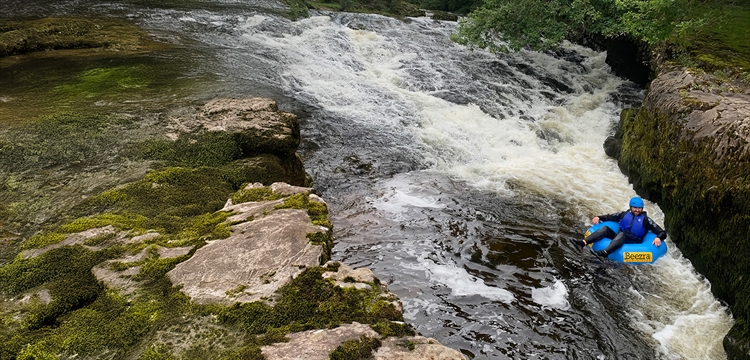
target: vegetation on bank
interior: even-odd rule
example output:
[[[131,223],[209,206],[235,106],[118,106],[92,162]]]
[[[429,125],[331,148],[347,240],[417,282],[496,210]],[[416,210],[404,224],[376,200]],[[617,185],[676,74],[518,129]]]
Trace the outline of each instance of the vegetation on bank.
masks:
[[[89,260],[54,278],[60,288],[68,286],[65,292],[53,292],[54,301],[46,306],[37,298],[16,312],[0,314],[4,326],[0,331],[0,359],[55,359],[62,357],[111,357],[120,358],[131,356],[141,359],[263,359],[259,347],[285,341],[284,334],[298,331],[330,328],[345,323],[357,322],[368,324],[382,336],[399,336],[414,335],[413,330],[403,322],[401,314],[389,303],[379,297],[381,290],[374,282],[372,290],[341,289],[320,275],[333,269],[321,267],[310,268],[278,291],[279,297],[272,306],[259,302],[223,306],[217,305],[201,305],[193,303],[164,277],[154,277],[132,300],[115,291],[102,288],[87,268],[97,261],[113,255],[109,253],[93,252],[77,247],[66,247],[51,251],[43,261],[56,260],[58,264],[78,264],[78,260]],[[175,332],[190,346],[175,352],[174,345],[158,340],[157,334]],[[176,330],[196,326],[196,333]],[[8,270],[4,267],[0,275],[7,275]],[[79,279],[74,275],[87,275]]]
[[[718,26],[707,28],[695,36],[690,37],[690,42],[682,48],[668,54],[679,65],[700,72],[712,73],[719,80],[723,81],[740,80],[746,85],[750,85],[750,20],[750,3],[743,6],[738,5],[727,7],[724,19]]]
[[[678,0],[672,1],[650,0],[627,0],[583,1],[561,0],[548,1],[536,0],[485,0],[482,6],[460,22],[459,32],[453,37],[457,42],[495,51],[517,50],[521,48],[540,50],[557,46],[563,39],[576,40],[591,36],[609,38],[626,36],[653,46],[668,43],[682,46],[688,43],[692,37],[718,25],[725,16],[731,3],[724,0]]]
[[[34,120],[6,133],[0,147],[0,159],[11,176],[4,179],[3,194],[8,195],[23,186],[23,178],[16,175],[50,168],[103,166],[125,159],[149,162],[160,170],[149,172],[139,180],[90,196],[68,211],[70,217],[59,225],[53,225],[21,242],[19,249],[38,249],[65,240],[70,234],[111,225],[118,235],[108,233],[88,239],[83,245],[63,246],[31,258],[20,255],[0,267],[0,296],[5,305],[0,313],[0,359],[34,359],[124,357],[147,359],[262,358],[260,346],[286,340],[283,335],[291,331],[330,327],[354,321],[369,324],[383,336],[401,336],[414,333],[403,321],[401,313],[380,296],[382,291],[378,283],[371,284],[372,290],[341,289],[319,276],[325,271],[335,271],[337,267],[309,269],[293,282],[280,289],[273,307],[261,302],[231,306],[197,305],[172,285],[165,274],[211,239],[220,239],[230,235],[228,213],[219,211],[229,197],[239,201],[285,199],[276,208],[306,209],[315,224],[330,226],[325,204],[310,201],[308,194],[282,197],[265,187],[241,191],[246,183],[284,181],[303,186],[304,170],[299,174],[280,157],[266,154],[245,158],[235,135],[219,132],[186,134],[175,140],[134,140],[121,135],[142,125],[128,116],[66,113],[59,113]],[[92,273],[92,267],[108,261],[112,270],[119,271],[139,267],[132,279],[140,284],[135,293],[127,296],[102,284]],[[329,259],[333,243],[330,231],[308,235],[309,240],[324,247],[324,260]],[[187,254],[172,258],[160,258],[157,248],[193,247]],[[125,234],[130,237],[145,233],[159,233],[139,242],[117,241]],[[19,218],[18,206],[3,207],[3,216]],[[122,257],[144,252],[145,256],[133,262],[119,262]],[[193,334],[184,329],[197,329]]]
[[[327,328],[354,321],[367,324],[384,336],[402,336],[413,333],[398,310],[381,296],[382,291],[378,282],[370,283],[372,290],[342,289],[320,275],[326,271],[336,271],[338,266],[310,268],[278,291],[279,296],[271,306],[261,302],[224,306],[195,304],[170,283],[165,274],[178,263],[188,258],[208,240],[229,236],[228,213],[218,212],[228,197],[264,200],[277,197],[265,187],[253,192],[235,189],[222,172],[206,167],[189,168],[172,167],[152,172],[137,182],[102,193],[87,200],[78,210],[95,214],[78,218],[28,239],[22,245],[28,249],[41,247],[63,240],[68,234],[109,225],[130,236],[151,232],[161,234],[140,242],[121,244],[108,237],[89,245],[109,245],[98,250],[77,245],[60,247],[33,258],[18,257],[0,268],[0,295],[11,298],[29,295],[29,300],[0,311],[0,359],[54,359],[60,356],[107,357],[133,356],[143,359],[262,358],[259,347],[284,340],[284,334],[308,329]],[[138,263],[114,263],[121,270],[138,265],[141,271],[132,278],[143,283],[137,292],[129,297],[103,286],[91,272],[94,265],[144,250],[149,254]],[[276,208],[305,208],[316,223],[329,226],[325,204],[309,201],[308,193],[286,197]],[[160,259],[154,245],[162,247],[194,246],[188,254],[175,258]],[[190,348],[178,350],[155,334],[176,332],[180,335]],[[324,234],[309,240],[324,244],[325,251],[330,252],[332,239]],[[192,336],[176,330],[192,326],[202,329]],[[50,302],[45,302],[41,294],[48,291]]]

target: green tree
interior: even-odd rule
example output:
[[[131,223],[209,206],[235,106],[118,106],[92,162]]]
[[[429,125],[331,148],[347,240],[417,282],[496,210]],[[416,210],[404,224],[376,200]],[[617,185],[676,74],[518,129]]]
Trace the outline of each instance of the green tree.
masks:
[[[596,35],[610,38],[622,35],[628,35],[652,45],[664,42],[679,43],[684,42],[686,35],[694,33],[711,22],[720,19],[721,0],[484,0],[483,5],[460,21],[458,32],[453,35],[452,39],[461,44],[497,51],[517,50],[524,48],[539,50],[556,47],[564,38],[574,40],[589,35]]]
[[[411,0],[410,2],[414,3],[424,9],[445,11],[458,13],[461,14],[466,14],[480,6],[482,4],[482,0],[423,0],[417,1]]]

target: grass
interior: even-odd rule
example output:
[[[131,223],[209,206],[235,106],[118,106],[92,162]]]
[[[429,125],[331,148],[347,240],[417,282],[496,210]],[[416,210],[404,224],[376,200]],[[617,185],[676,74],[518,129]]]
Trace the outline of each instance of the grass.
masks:
[[[690,40],[685,52],[679,62],[685,66],[699,69],[705,72],[716,74],[719,78],[730,79],[738,79],[750,85],[750,20],[750,6],[734,6],[726,6],[725,13],[726,18],[716,26],[712,26],[697,34]]]

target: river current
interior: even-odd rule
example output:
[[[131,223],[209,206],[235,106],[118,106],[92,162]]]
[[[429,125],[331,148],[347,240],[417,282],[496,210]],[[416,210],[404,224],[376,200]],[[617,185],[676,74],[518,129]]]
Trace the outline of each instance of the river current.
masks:
[[[711,295],[710,285],[668,239],[669,255],[650,266],[626,266],[601,259],[572,245],[569,240],[581,238],[594,215],[623,210],[634,191],[614,160],[606,156],[601,144],[614,130],[621,109],[638,106],[644,91],[612,74],[605,62],[606,54],[569,44],[558,52],[499,54],[467,49],[448,40],[457,24],[422,18],[398,20],[377,15],[317,12],[295,22],[274,14],[284,7],[274,2],[152,2],[88,3],[84,1],[23,3],[10,0],[0,6],[5,17],[77,14],[127,17],[158,39],[177,46],[171,56],[188,58],[191,69],[180,76],[203,79],[205,85],[183,99],[198,103],[214,97],[267,96],[278,99],[281,109],[300,114],[303,143],[299,151],[319,193],[329,204],[335,239],[334,258],[356,267],[367,266],[403,301],[405,319],[421,333],[476,359],[725,359],[722,342],[733,321],[726,307]],[[646,210],[661,225],[665,220],[657,205],[647,201]],[[158,103],[165,108],[175,99],[164,99]]]

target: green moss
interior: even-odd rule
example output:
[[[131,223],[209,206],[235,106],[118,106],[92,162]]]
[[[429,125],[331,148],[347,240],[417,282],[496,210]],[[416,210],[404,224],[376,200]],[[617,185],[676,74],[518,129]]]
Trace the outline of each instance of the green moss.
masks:
[[[149,70],[145,65],[136,65],[134,66],[125,66],[102,68],[97,68],[84,71],[75,76],[70,83],[58,86],[53,89],[54,93],[66,102],[79,101],[92,98],[111,97],[119,95],[124,91],[131,91],[149,86],[150,81]]]
[[[246,286],[244,285],[240,285],[236,287],[236,288],[228,290],[225,293],[227,296],[234,297],[243,293],[246,288]]]
[[[163,170],[150,172],[141,180],[112,191],[91,198],[82,206],[100,210],[108,209],[123,213],[134,213],[154,220],[159,219],[165,229],[173,231],[181,227],[173,223],[179,222],[181,217],[196,216],[216,211],[223,207],[225,201],[234,190],[230,183],[222,180],[213,168],[201,168],[195,169],[171,167]]]
[[[389,320],[394,321],[404,321],[403,316],[401,312],[390,302],[380,299],[375,302],[372,306],[370,310],[372,316],[376,318]]]
[[[658,203],[665,214],[665,225],[670,237],[701,274],[711,281],[712,293],[728,303],[736,320],[735,327],[746,327],[735,331],[742,334],[750,333],[745,321],[750,315],[750,278],[746,274],[750,273],[750,244],[745,240],[750,238],[750,189],[745,185],[750,173],[747,157],[731,156],[719,157],[711,141],[697,141],[683,136],[685,130],[679,121],[672,120],[663,115],[641,109],[636,117],[627,119],[623,124],[623,145],[619,163],[622,170],[629,178],[637,192],[647,198]]]
[[[278,194],[273,192],[270,187],[260,187],[258,188],[244,189],[240,190],[233,194],[231,198],[233,203],[236,204],[247,202],[252,202],[271,201],[283,198],[283,195]]]
[[[237,350],[230,350],[226,351],[221,355],[220,360],[233,360],[237,359],[256,360],[265,360],[265,358],[262,354],[261,349],[257,346],[244,346]]]
[[[310,202],[309,193],[302,193],[290,196],[284,199],[284,203],[276,206],[275,209],[284,209],[288,208],[299,209],[305,209],[310,217],[313,224],[323,226],[331,229],[332,225],[328,219],[328,210],[326,204],[313,201]]]
[[[415,345],[413,341],[407,341],[405,344],[406,348],[410,351],[413,351],[415,349]]]
[[[417,335],[413,328],[409,325],[403,322],[396,322],[385,320],[380,320],[374,324],[370,324],[371,328],[379,334],[384,337],[390,337],[392,336],[397,337],[412,336]]]
[[[242,157],[242,152],[237,143],[233,134],[225,132],[205,132],[197,134],[182,134],[176,141],[164,140],[148,140],[134,145],[129,151],[131,155],[139,158],[168,161],[170,164],[188,167],[211,166],[222,166]]]
[[[21,249],[28,249],[39,248],[54,244],[64,240],[67,235],[62,233],[53,232],[49,233],[44,233],[35,235],[21,243]]]
[[[323,268],[327,271],[337,272],[341,264],[340,262],[331,262],[331,263],[327,265],[327,266]]]
[[[4,21],[0,26],[0,57],[39,51],[47,51],[61,49],[103,48],[116,47],[119,51],[144,45],[148,36],[140,29],[120,19],[92,19],[58,18],[48,17],[43,19],[24,21]]]
[[[324,232],[308,233],[306,236],[311,243],[317,245],[323,245],[323,251],[321,255],[321,265],[329,261],[331,257],[331,252],[333,248],[333,237],[332,232],[333,231],[329,230]],[[337,271],[338,265],[329,266],[333,271]]]
[[[160,346],[152,345],[147,348],[138,358],[140,360],[178,360],[179,358],[172,353],[166,346]]]
[[[59,227],[58,230],[67,233],[74,233],[96,228],[104,227],[108,225],[112,225],[116,229],[120,231],[134,229],[148,229],[150,219],[140,214],[124,213],[122,214],[108,213],[94,215],[90,217],[82,217],[74,220]]]
[[[150,256],[145,259],[139,264],[141,267],[139,273],[133,277],[136,280],[156,280],[163,277],[179,263],[188,259],[192,255],[190,254],[174,258],[159,258],[157,253],[156,256]]]
[[[349,340],[345,341],[330,354],[329,358],[332,360],[352,360],[367,359],[371,357],[373,352],[379,348],[382,344],[380,340],[376,338],[370,338],[362,334],[358,340]]]
[[[358,322],[368,324],[384,323],[379,326],[386,331],[397,332],[398,325],[386,325],[393,316],[384,304],[376,298],[380,291],[365,291],[352,288],[344,289],[334,286],[330,280],[321,278],[326,268],[315,267],[307,270],[277,291],[278,296],[273,307],[261,302],[238,304],[228,307],[216,307],[212,310],[221,322],[239,327],[250,334],[262,334],[275,331],[282,333],[319,328],[330,328],[345,323]]]
[[[0,136],[0,166],[7,171],[18,173],[31,169],[45,168],[56,165],[94,165],[110,162],[120,148],[124,146],[125,139],[118,134],[136,125],[134,120],[123,116],[111,115],[95,115],[70,112],[60,112],[37,118],[19,129],[7,133]]]
[[[57,318],[55,326],[48,326],[33,330],[17,331],[14,337],[0,337],[0,348],[12,350],[5,354],[9,359],[32,351],[42,354],[65,354],[72,357],[97,358],[105,353],[116,358],[123,358],[126,353],[130,353],[148,334],[160,329],[180,322],[186,316],[196,316],[195,309],[186,296],[175,289],[168,282],[160,281],[144,289],[142,295],[130,300],[113,291],[99,291],[94,301],[84,307],[71,311]],[[168,356],[168,352],[161,348],[153,348],[144,351],[145,356]],[[28,344],[28,347],[15,345],[19,343]]]
[[[689,45],[685,51],[687,56],[680,58],[682,66],[697,67],[706,72],[718,74],[722,73],[728,78],[738,78],[750,85],[750,44],[747,40],[750,36],[750,24],[747,20],[750,16],[750,7],[746,5],[735,4],[724,8],[724,20],[717,26],[705,28],[703,32],[694,34],[689,41]]]
[[[114,248],[97,252],[93,252],[85,249],[80,246],[69,246],[51,250],[38,257],[29,259],[17,258],[12,262],[0,268],[0,291],[7,294],[18,294],[38,286],[43,285],[48,289],[52,300],[49,304],[33,303],[26,308],[20,324],[21,329],[34,330],[55,322],[59,316],[85,305],[94,300],[101,289],[97,279],[93,275],[90,270],[94,265],[112,257],[119,255],[120,251]]]
[[[58,360],[59,358],[56,354],[45,351],[41,344],[35,344],[33,345],[27,345],[24,349],[20,351],[16,359],[19,360]]]

